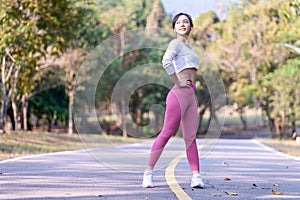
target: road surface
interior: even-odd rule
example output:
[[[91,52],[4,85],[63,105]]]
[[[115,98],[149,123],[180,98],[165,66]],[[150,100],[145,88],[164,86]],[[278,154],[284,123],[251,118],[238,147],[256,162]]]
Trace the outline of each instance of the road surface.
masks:
[[[101,162],[88,150],[62,152],[24,157],[10,160],[0,161],[0,199],[28,199],[32,200],[49,199],[56,199],[111,200],[121,200],[125,199],[136,200],[197,199],[233,199],[237,198],[248,199],[300,199],[300,159],[298,158],[279,153],[262,145],[255,140],[247,139],[220,139],[209,154],[201,157],[201,171],[206,185],[204,189],[193,189],[189,188],[191,173],[185,156],[174,154],[172,160],[162,158],[170,162],[168,166],[161,165],[155,172],[154,177],[156,188],[141,188],[142,173],[139,169],[129,172],[125,172],[116,167],[117,163],[109,164]],[[125,147],[143,151],[149,150],[152,142],[148,142]],[[175,151],[182,152],[181,139],[174,139],[168,152]],[[136,169],[129,163],[135,163],[131,161],[123,167],[129,169]],[[122,160],[122,155],[116,156],[111,160]],[[105,149],[101,149],[101,154],[106,155]],[[137,166],[141,162],[136,160]],[[280,191],[279,195],[273,194]],[[198,141],[199,147],[202,141]]]

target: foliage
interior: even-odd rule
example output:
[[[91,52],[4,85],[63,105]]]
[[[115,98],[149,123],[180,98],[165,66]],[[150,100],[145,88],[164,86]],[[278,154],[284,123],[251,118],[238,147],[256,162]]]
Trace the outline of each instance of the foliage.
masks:
[[[1,106],[5,106],[10,100],[14,103],[22,98],[24,100],[22,104],[24,109],[26,109],[26,103],[27,99],[34,90],[37,85],[36,78],[39,77],[40,67],[44,62],[40,62],[49,55],[56,56],[60,55],[67,47],[69,41],[73,38],[75,29],[80,22],[80,16],[77,9],[73,5],[71,1],[67,0],[57,1],[58,0],[42,1],[35,0],[31,1],[27,0],[23,1],[9,0],[1,3],[1,28],[0,55],[2,63],[2,68],[4,72],[7,67],[5,60],[9,55],[10,61],[8,64],[17,69],[14,74],[15,85],[8,82],[2,79],[2,85],[7,84],[6,88],[2,87],[2,95],[5,99]],[[1,120],[5,119],[5,113],[1,112]],[[13,106],[15,115],[18,113],[17,108]],[[13,95],[6,97],[11,90]],[[23,120],[26,124],[25,119]]]
[[[296,1],[274,1],[254,2],[244,1],[231,8],[226,21],[218,23],[215,27],[214,32],[216,40],[209,44],[208,50],[213,53],[218,63],[220,64],[228,92],[229,102],[238,104],[238,109],[242,109],[246,106],[256,106],[260,105],[270,119],[270,125],[273,126],[274,118],[273,112],[283,109],[279,102],[273,100],[276,99],[273,86],[279,86],[279,79],[272,78],[274,74],[285,73],[287,64],[286,59],[294,57],[294,53],[289,52],[288,49],[281,48],[279,44],[284,43],[295,44],[299,39],[299,31],[300,19],[298,13],[298,4],[296,5]],[[292,91],[297,91],[295,84],[287,84],[281,90],[282,97],[287,101],[290,97]],[[296,77],[289,77],[289,80],[297,81]],[[266,88],[265,79],[271,82]],[[296,103],[295,108],[300,106]],[[282,79],[287,78],[282,75]]]
[[[193,21],[194,27],[191,33],[191,38],[199,42],[203,48],[207,48],[206,47],[210,41],[214,40],[212,32],[213,25],[219,22],[219,18],[217,16],[215,12],[211,11],[207,11],[207,12],[201,14],[194,20]]]
[[[60,87],[53,88],[42,92],[30,98],[29,106],[29,110],[30,112],[38,117],[38,119],[45,119],[45,116],[48,123],[51,124],[53,119],[54,121],[57,120],[65,124],[67,120],[68,114],[67,110],[68,104],[67,96],[66,95],[64,86],[58,86]]]
[[[8,0],[1,4],[1,23],[2,27],[1,32],[1,50],[2,54],[5,48],[9,48],[12,56],[13,57],[24,66],[31,66],[34,70],[38,65],[38,61],[49,53],[52,54],[58,54],[64,50],[68,41],[70,41],[78,23],[77,18],[78,20],[77,10],[72,7],[72,3],[67,0],[59,1],[53,0],[45,2],[36,1],[22,1]]]
[[[263,85],[271,90],[273,95],[270,98],[271,103],[269,105],[273,107],[272,114],[273,118],[279,114],[283,114],[285,118],[288,117],[291,122],[296,121],[296,116],[299,116],[300,110],[300,98],[299,94],[300,82],[300,59],[291,59],[287,60],[286,64],[281,67],[277,69],[273,72],[266,75],[263,82]]]
[[[51,0],[47,1],[29,0],[20,1],[14,0],[2,1],[0,8],[0,54],[2,74],[1,79],[1,118],[2,122],[9,103],[16,105],[19,111],[22,105],[25,109],[28,101],[30,110],[40,117],[45,113],[50,121],[55,116],[65,123],[68,109],[66,101],[71,99],[76,90],[89,90],[89,80],[94,78],[93,69],[87,68],[81,75],[82,79],[75,84],[78,69],[84,57],[90,52],[97,51],[97,46],[111,36],[121,41],[117,46],[107,46],[104,52],[96,52],[103,56],[97,60],[98,64],[105,61],[109,53],[113,53],[115,58],[104,73],[99,83],[95,99],[98,111],[110,110],[109,106],[114,87],[122,76],[136,66],[161,62],[162,51],[142,49],[126,53],[126,48],[130,48],[122,38],[122,33],[134,29],[146,27],[148,16],[155,11],[161,15],[157,24],[163,28],[170,28],[170,17],[163,13],[163,9],[160,1],[152,0],[81,0],[76,2],[69,0]],[[295,51],[279,44],[289,44],[298,48],[300,39],[300,0],[277,1],[273,0],[264,1],[250,0],[244,0],[229,8],[225,21],[220,21],[215,13],[210,11],[201,14],[194,21],[194,28],[190,37],[195,41],[196,46],[200,46],[204,57],[200,63],[202,67],[198,74],[201,79],[197,83],[197,89],[196,94],[199,98],[199,109],[201,116],[210,108],[210,95],[205,80],[201,75],[205,73],[209,76],[213,76],[216,71],[211,70],[213,64],[219,67],[226,89],[229,104],[235,104],[242,117],[245,107],[261,107],[269,118],[271,129],[275,122],[275,117],[279,114],[282,118],[286,118],[285,124],[295,123],[300,116],[299,89],[299,54]],[[149,121],[148,111],[154,103],[164,105],[165,88],[150,84],[139,88],[130,97],[130,115],[137,124],[146,125]],[[169,35],[163,40],[151,35],[143,40],[134,38],[138,45],[155,42],[164,44],[169,39]],[[143,73],[164,81],[164,74],[160,73],[152,74],[147,70]],[[122,101],[115,103],[122,112]],[[92,97],[84,96],[81,100],[87,100]]]

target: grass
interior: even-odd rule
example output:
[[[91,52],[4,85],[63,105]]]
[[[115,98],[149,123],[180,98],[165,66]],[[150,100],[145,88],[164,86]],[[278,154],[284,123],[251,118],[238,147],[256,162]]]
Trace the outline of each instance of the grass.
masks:
[[[146,140],[135,138],[124,138],[120,136],[113,136],[90,134],[75,134],[71,135],[67,134],[41,133],[21,132],[14,132],[10,134],[0,134],[0,160],[3,160],[23,156],[37,154],[54,152],[72,150],[76,150],[80,149],[98,147],[102,147],[114,145],[120,145],[124,144],[140,142]]]
[[[295,140],[283,139],[282,140],[273,138],[258,138],[256,139],[265,145],[270,147],[280,152],[282,152],[291,155],[300,157],[300,143],[297,143]]]

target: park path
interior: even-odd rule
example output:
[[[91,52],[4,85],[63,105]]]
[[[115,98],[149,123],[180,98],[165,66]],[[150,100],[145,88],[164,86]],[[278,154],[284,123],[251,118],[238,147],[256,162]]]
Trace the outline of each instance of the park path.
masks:
[[[179,160],[174,167],[174,171],[176,182],[181,190],[171,190],[166,180],[166,172],[169,168],[161,168],[155,172],[155,188],[147,189],[140,187],[142,176],[141,171],[133,172],[124,172],[112,169],[104,165],[84,150],[63,152],[19,158],[0,162],[0,199],[73,199],[118,199],[143,200],[156,199],[177,199],[183,191],[189,199],[233,199],[237,198],[248,199],[300,199],[300,158],[286,156],[264,146],[254,140],[248,139],[220,139],[209,154],[201,158],[201,167],[206,187],[202,189],[193,189],[189,188],[190,176],[189,167],[185,157]],[[151,142],[126,147],[137,150],[144,150],[150,148]],[[175,139],[173,146],[182,144],[181,140]],[[280,195],[273,194],[272,190],[279,191]],[[177,150],[183,150],[181,145]],[[197,143],[201,145],[201,140]]]
[[[186,188],[185,191],[192,199],[232,199],[236,198],[245,199],[300,199],[300,158],[287,155],[276,151],[263,145],[256,140],[246,139],[220,139],[211,153],[206,157],[201,160],[203,175],[206,185],[205,189],[200,191],[189,189],[187,183],[190,179],[186,177],[186,172],[182,173],[184,168],[188,168],[186,161],[182,160],[177,166],[175,173],[177,180],[182,188]],[[280,195],[275,195],[272,190],[280,192]],[[227,191],[230,195],[226,194]]]

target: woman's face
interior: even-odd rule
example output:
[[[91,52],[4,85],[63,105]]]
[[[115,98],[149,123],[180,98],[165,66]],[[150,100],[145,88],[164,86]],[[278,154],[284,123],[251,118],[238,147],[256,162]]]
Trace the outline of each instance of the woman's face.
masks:
[[[175,23],[174,31],[179,34],[182,35],[189,35],[191,28],[191,24],[187,16],[183,15],[179,16],[179,17]]]

